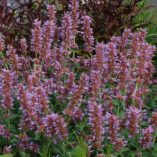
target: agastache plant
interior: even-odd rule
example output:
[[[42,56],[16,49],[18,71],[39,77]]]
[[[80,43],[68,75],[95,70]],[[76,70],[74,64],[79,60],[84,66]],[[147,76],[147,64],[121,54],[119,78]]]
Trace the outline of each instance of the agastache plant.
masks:
[[[5,47],[4,41],[1,37],[0,40],[0,52],[2,52],[3,51]]]
[[[34,153],[38,153],[39,151],[39,145],[36,143],[30,140],[30,138],[25,134],[19,134],[18,137],[18,141],[19,139],[18,144],[18,148],[22,150],[28,150],[34,152]]]
[[[42,46],[41,51],[40,58],[45,61],[47,59],[45,58],[51,57],[51,45],[53,40],[54,32],[54,28],[55,26],[54,21],[50,20],[52,21],[46,21],[44,24],[42,31],[42,44],[41,44]]]
[[[102,144],[104,137],[104,128],[103,123],[104,119],[102,113],[102,106],[98,105],[96,102],[92,102],[92,101],[88,103],[88,109],[89,123],[90,127],[91,125],[91,130],[92,134],[90,140],[89,139],[90,143],[90,144],[92,148],[93,150],[94,148],[100,150],[102,149]]]
[[[140,140],[140,142],[142,146],[142,147],[147,149],[151,147],[153,144],[153,135],[154,131],[152,127],[150,125],[149,127],[142,130],[142,134],[143,136]]]
[[[64,113],[70,116],[73,117],[74,114],[75,116],[75,111],[76,111],[80,102],[81,102],[82,96],[86,90],[87,83],[87,79],[88,79],[86,75],[82,75],[80,79],[79,83],[75,91],[74,90],[74,94],[73,94],[71,99],[67,107],[64,112],[66,112]]]
[[[71,11],[72,23],[72,28],[74,33],[76,34],[78,30],[79,20],[79,1],[77,0],[71,0],[69,7]]]
[[[9,114],[11,107],[12,109],[13,103],[12,93],[13,87],[13,73],[9,70],[3,69],[2,76],[3,80],[2,78],[2,96],[1,107],[7,111]]]
[[[51,113],[53,114],[48,115],[44,118],[42,124],[43,122],[44,131],[46,136],[51,137],[55,136],[54,137],[54,141],[52,141],[56,143],[56,140],[62,140],[67,137],[68,133],[67,134],[66,124],[67,123],[65,123],[63,118],[57,114]]]
[[[48,12],[48,16],[51,22],[52,21],[54,23],[56,23],[56,10],[54,5],[48,5],[47,8]]]
[[[85,44],[85,51],[88,52],[92,52],[93,51],[94,39],[93,35],[93,31],[91,27],[92,19],[91,20],[90,16],[84,16],[82,17],[83,21],[82,22],[83,28],[82,33],[83,31],[83,36]]]
[[[139,125],[141,118],[142,114],[140,110],[134,107],[130,106],[128,110],[127,108],[126,115],[126,121],[125,125],[128,130],[129,130],[130,134],[131,137],[136,135],[139,131]]]
[[[0,136],[1,136],[7,139],[10,139],[10,134],[9,130],[6,129],[5,126],[0,124]]]
[[[77,145],[85,146],[87,156],[95,154],[95,156],[102,156],[106,153],[116,154],[116,152],[123,153],[122,147],[132,148],[131,140],[133,140],[137,147],[144,151],[152,146],[155,141],[156,121],[157,117],[155,111],[144,117],[144,108],[147,114],[146,100],[150,85],[152,85],[152,77],[154,69],[152,62],[152,58],[156,48],[145,41],[146,33],[145,29],[138,32],[133,32],[127,28],[121,36],[113,36],[110,42],[98,42],[94,39],[91,24],[92,26],[92,18],[84,13],[82,17],[79,14],[79,5],[77,0],[71,0],[69,11],[64,13],[59,19],[55,16],[59,11],[52,5],[48,5],[47,10],[48,17],[46,21],[35,20],[32,30],[32,34],[31,46],[24,37],[20,41],[20,49],[16,50],[13,44],[8,45],[4,48],[4,41],[0,38],[0,52],[1,50],[0,62],[0,141],[3,137],[4,143],[2,147],[11,152],[16,149],[17,155],[20,149],[29,154],[33,153],[37,156],[43,153],[52,155],[62,155],[66,152],[60,153],[66,148],[78,149]],[[78,51],[91,55],[80,56],[75,55]],[[31,55],[28,55],[28,47],[32,48]]]
[[[62,37],[63,43],[62,41],[63,48],[67,49],[68,48],[73,48],[75,47],[74,42],[74,33],[72,29],[72,19],[70,15],[71,14],[65,13],[64,17],[63,15],[62,26],[63,31],[62,33]]]
[[[32,31],[32,49],[36,54],[36,55],[41,53],[42,41],[42,34],[41,21],[40,22],[37,18],[34,22],[34,29]]]
[[[107,112],[105,120],[107,121],[107,127],[108,137],[112,144],[115,144],[117,140],[118,136],[118,132],[120,128],[119,127],[119,121],[116,115],[115,115],[108,113]]]
[[[153,112],[153,113],[150,119],[150,123],[155,130],[157,129],[157,112]]]
[[[22,51],[24,51],[24,54],[26,52],[28,47],[27,42],[25,38],[22,38],[20,41],[20,46]]]

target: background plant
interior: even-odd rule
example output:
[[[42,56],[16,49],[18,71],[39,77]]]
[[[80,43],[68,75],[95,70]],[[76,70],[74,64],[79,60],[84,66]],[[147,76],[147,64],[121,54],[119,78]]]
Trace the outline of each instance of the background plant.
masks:
[[[80,12],[80,16],[86,14],[91,16],[93,21],[92,24],[95,39],[100,42],[103,41],[109,41],[112,36],[121,34],[125,28],[133,28],[135,31],[137,28],[144,27],[149,25],[151,20],[148,18],[144,18],[139,20],[135,20],[140,16],[146,14],[147,10],[151,10],[152,5],[146,6],[150,3],[146,3],[145,0],[131,1],[119,0],[121,1],[107,1],[103,0],[99,1],[93,1],[91,0],[85,1],[79,0],[80,9],[79,7]],[[47,19],[46,14],[46,3],[56,4],[57,15],[57,19],[59,23],[61,17],[64,13],[64,12],[69,10],[69,0],[65,0],[61,1],[55,0],[48,1],[44,0],[39,1],[35,0],[36,1],[29,0],[24,2],[17,0],[9,2],[7,0],[3,0],[0,4],[1,10],[1,27],[0,25],[1,32],[5,37],[6,43],[13,43],[18,49],[19,45],[19,40],[24,37],[26,38],[28,43],[29,43],[28,48],[30,48],[30,42],[31,38],[30,33],[33,26],[33,22],[36,18],[41,19],[42,23]]]

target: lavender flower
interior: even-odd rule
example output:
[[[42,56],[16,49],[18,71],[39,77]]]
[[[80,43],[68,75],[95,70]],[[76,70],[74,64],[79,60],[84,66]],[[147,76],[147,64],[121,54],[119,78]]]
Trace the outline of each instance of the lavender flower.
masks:
[[[93,47],[94,41],[93,32],[91,27],[91,23],[92,21],[90,17],[88,16],[83,16],[82,19],[83,19],[82,24],[83,22],[83,36],[85,43],[85,51],[88,52],[92,52],[93,51]]]
[[[20,41],[20,43],[22,51],[26,51],[28,47],[27,42],[25,38],[22,38]]]
[[[125,147],[127,145],[127,141],[124,140],[124,138],[117,138],[115,142],[115,150],[117,151],[119,151],[123,148],[121,147]]]
[[[2,75],[3,73],[2,88],[2,98],[1,107],[2,107],[6,110],[8,111],[12,108],[13,104],[13,98],[12,94],[13,86],[13,73],[11,71],[3,69]]]
[[[31,40],[32,44],[32,50],[36,53],[40,54],[41,50],[42,42],[42,34],[41,21],[40,22],[37,18],[34,22],[34,29],[32,31],[32,42]]]
[[[107,113],[105,117],[106,117],[105,120],[106,118],[107,125],[108,137],[112,144],[116,144],[114,143],[118,142],[118,137],[119,125],[119,121],[117,116],[113,114]]]
[[[74,85],[74,82],[75,76],[73,72],[69,72],[68,74],[68,78],[66,82],[64,90],[63,97],[66,97],[68,94],[73,93],[71,92]]]
[[[24,89],[27,88],[19,84],[19,91],[20,89],[19,98],[21,104],[22,118],[22,123],[20,124],[20,128],[23,130],[37,130],[37,128],[41,125],[42,121],[42,118],[47,115],[50,111],[48,103],[48,97],[47,92],[41,85],[38,87],[33,86],[33,84],[32,83],[32,88]]]
[[[131,137],[136,135],[139,131],[139,123],[142,117],[141,117],[142,115],[141,110],[140,110],[133,106],[131,106],[127,109],[126,114],[126,121],[125,125],[128,130],[130,131],[130,135]]]
[[[99,92],[101,85],[101,75],[100,71],[93,70],[92,72],[91,70],[91,75],[90,79],[92,84],[91,85],[91,92],[90,90],[91,93],[93,98],[95,99],[99,96]]]
[[[3,149],[3,154],[10,154],[11,152],[11,147],[13,146],[9,145],[11,146],[5,146]]]
[[[108,70],[114,72],[116,72],[114,70],[116,69],[116,65],[117,51],[116,45],[112,42],[109,42],[106,46],[106,48],[108,52]]]
[[[46,21],[44,24],[42,31],[43,29],[42,36],[42,45],[40,54],[40,58],[43,60],[46,60],[47,57],[51,57],[50,55],[52,42],[53,40],[54,31],[54,27],[55,25],[53,21]]]
[[[11,69],[15,70],[17,72],[20,68],[21,70],[21,65],[19,61],[20,60],[18,55],[16,53],[16,49],[13,49],[15,48],[11,45],[9,45],[8,48],[7,55],[9,56],[10,60],[8,62],[10,61],[11,67]]]
[[[81,101],[81,99],[83,94],[87,89],[86,90],[87,86],[88,77],[86,75],[82,74],[81,78],[80,76],[79,84],[76,90],[75,90],[73,95],[67,107],[64,112],[66,114],[71,117],[72,117],[74,116],[75,118],[75,113],[78,109],[79,104]]]
[[[24,88],[21,86],[19,98],[21,104],[21,108],[20,108],[22,112],[22,118],[19,126],[21,130],[36,130],[37,128],[37,118],[36,111],[34,109],[35,98],[31,100],[31,95],[28,91],[24,91]]]
[[[9,139],[10,138],[10,134],[9,130],[5,129],[5,126],[0,124],[0,136],[5,137],[3,138]]]
[[[104,55],[105,47],[104,43],[97,43],[95,50],[96,52],[96,69],[100,71],[101,70],[103,69],[104,61]]]
[[[153,144],[153,134],[154,130],[153,130],[152,126],[149,126],[149,127],[142,130],[142,134],[143,136],[140,140],[140,145],[141,143],[142,147],[147,149],[151,147]]]
[[[88,110],[89,120],[89,124],[91,128],[91,133],[92,133],[90,141],[89,141],[93,149],[94,148],[100,150],[102,149],[102,143],[104,139],[104,128],[103,123],[104,119],[102,113],[102,107],[96,103],[94,102],[89,102],[88,105]]]
[[[37,114],[44,115],[45,115],[50,112],[49,106],[48,101],[49,103],[48,98],[48,96],[46,90],[41,86],[34,89],[36,90],[34,91],[37,97],[35,98],[37,98],[36,111],[39,113]]]
[[[19,141],[18,145],[19,149],[33,151],[31,152],[38,153],[39,153],[39,145],[36,143],[31,141],[29,137],[25,134],[19,134],[18,137]]]
[[[56,22],[56,13],[55,6],[53,5],[48,5],[47,7],[49,20],[55,24]]]
[[[153,112],[152,117],[151,115],[150,121],[149,121],[153,128],[156,129],[157,129],[157,112]]]
[[[74,32],[72,30],[72,21],[71,17],[69,13],[65,13],[62,21],[62,41],[63,39],[62,44],[63,48],[67,49],[68,48],[73,48],[75,47],[74,42]]]
[[[0,52],[4,51],[5,45],[4,46],[4,41],[1,37],[0,40]]]
[[[54,139],[54,142],[56,142],[55,140],[60,140],[58,141],[62,140],[67,137],[68,133],[67,134],[67,129],[66,127],[67,125],[62,117],[57,114],[51,113],[53,114],[50,114],[44,117],[43,120],[44,132],[46,136],[50,137],[54,137],[53,141]]]
[[[79,21],[79,4],[78,0],[71,0],[71,2],[69,6],[71,10],[72,24],[72,29],[75,35],[77,32]]]

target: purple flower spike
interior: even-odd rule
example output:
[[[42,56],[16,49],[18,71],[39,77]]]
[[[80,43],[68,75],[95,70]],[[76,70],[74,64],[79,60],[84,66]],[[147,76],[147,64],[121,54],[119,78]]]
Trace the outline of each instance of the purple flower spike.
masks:
[[[119,125],[119,121],[117,116],[113,114],[107,113],[106,115],[106,119],[108,128],[107,131],[108,129],[109,139],[113,145],[114,144],[117,142],[118,138]]]
[[[53,5],[48,5],[47,8],[48,12],[48,16],[51,22],[52,21],[54,23],[56,23],[56,13],[55,6]]]
[[[44,24],[43,28],[42,39],[42,45],[40,54],[40,58],[43,60],[46,60],[47,57],[50,57],[51,47],[53,39],[54,33],[55,25],[53,21],[46,21]]]
[[[28,46],[27,43],[26,39],[24,38],[23,37],[20,41],[21,49],[24,51],[26,51]]]
[[[130,135],[131,137],[136,135],[139,131],[139,123],[142,117],[142,115],[141,110],[140,110],[137,108],[133,106],[131,106],[127,109],[126,114],[126,121],[125,125],[128,130],[130,131]]]
[[[37,53],[40,53],[41,51],[42,36],[42,34],[41,21],[40,22],[37,18],[34,22],[34,29],[32,31],[32,42],[31,40],[32,44],[32,50]]]
[[[102,113],[102,106],[101,106],[94,102],[89,102],[88,105],[88,110],[89,120],[89,124],[91,128],[91,132],[92,132],[91,138],[89,142],[91,143],[92,148],[100,149],[100,151],[102,147],[102,143],[104,139],[104,128],[103,123],[104,119]]]
[[[72,28],[74,32],[74,33],[78,33],[77,32],[79,21],[79,4],[78,0],[71,0],[71,4],[69,6],[71,10],[72,24]]]
[[[13,104],[13,98],[12,94],[13,86],[13,73],[9,70],[3,70],[3,74],[2,87],[2,100],[1,105],[4,109],[9,110],[12,108]]]
[[[0,40],[0,52],[4,51],[5,45],[4,46],[4,41],[1,37]]]
[[[147,149],[151,147],[153,144],[153,133],[154,131],[152,127],[153,126],[149,126],[148,128],[142,130],[142,134],[143,136],[140,140],[140,142],[142,146],[142,147]]]
[[[62,40],[63,40],[62,44],[63,48],[67,49],[70,48],[74,48],[75,46],[74,40],[75,36],[74,38],[74,33],[72,29],[72,19],[69,13],[65,13],[62,21]]]
[[[93,35],[93,31],[91,27],[91,23],[92,21],[90,16],[83,16],[82,20],[83,18],[83,36],[85,43],[85,51],[88,52],[92,52],[93,51],[94,39]]]
[[[62,117],[57,114],[51,113],[53,114],[48,115],[45,117],[44,117],[43,121],[44,131],[46,136],[51,137],[56,137],[56,140],[60,140],[58,141],[62,140],[67,137],[68,134],[66,126],[67,126],[67,125]]]

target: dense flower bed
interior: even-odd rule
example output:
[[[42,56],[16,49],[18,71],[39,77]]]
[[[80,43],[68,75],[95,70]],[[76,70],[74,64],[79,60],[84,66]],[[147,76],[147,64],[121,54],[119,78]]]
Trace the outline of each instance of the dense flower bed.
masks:
[[[155,48],[145,41],[146,31],[142,30],[134,34],[130,29],[126,29],[120,37],[113,36],[110,42],[106,43],[99,43],[94,40],[91,24],[92,20],[89,16],[85,15],[82,17],[79,16],[79,7],[77,1],[73,1],[72,5],[70,5],[71,12],[66,12],[60,23],[55,17],[55,6],[51,5],[47,6],[49,19],[43,24],[37,18],[34,22],[34,28],[32,31],[32,42],[31,40],[32,55],[27,55],[27,40],[21,39],[20,55],[11,44],[5,49],[4,39],[0,39],[0,97],[0,153],[11,153],[18,156],[21,152],[31,154],[35,154],[31,156],[45,156],[50,156],[55,155],[64,156],[61,152],[63,144],[68,140],[74,149],[79,143],[76,138],[82,139],[88,147],[86,149],[86,156],[102,156],[110,151],[111,154],[115,154],[124,148],[122,147],[131,148],[133,144],[141,151],[151,148],[154,144],[156,139],[157,119],[157,112],[153,111],[148,113],[145,109],[145,101],[146,97],[149,92],[149,87],[152,83],[153,66],[151,62]],[[76,56],[78,51],[82,51],[84,56]],[[59,147],[60,151],[54,149]]]

